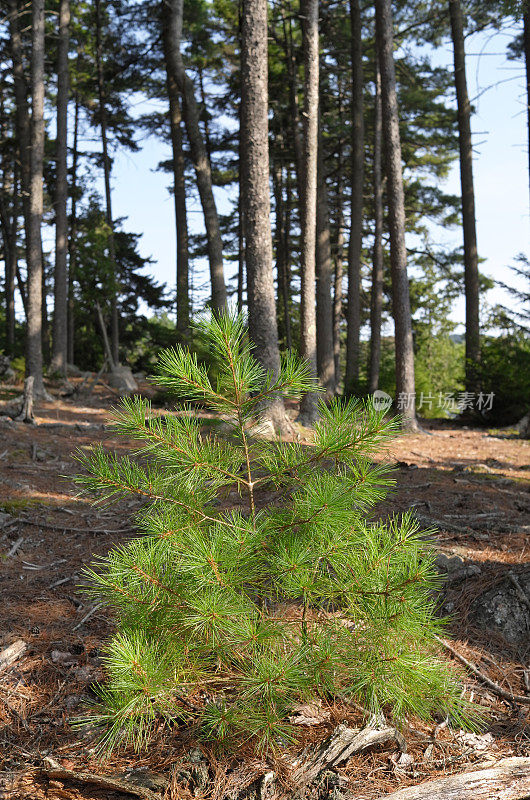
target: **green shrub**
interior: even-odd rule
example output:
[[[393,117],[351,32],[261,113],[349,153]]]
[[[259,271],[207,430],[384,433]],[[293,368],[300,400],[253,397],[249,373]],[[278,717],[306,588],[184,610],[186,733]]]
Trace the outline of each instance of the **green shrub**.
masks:
[[[132,495],[146,502],[135,518],[141,536],[113,549],[89,574],[92,593],[116,611],[117,632],[105,650],[108,683],[101,690],[101,707],[90,719],[103,726],[102,745],[110,749],[121,740],[142,747],[159,720],[196,725],[202,736],[231,744],[252,737],[260,750],[293,740],[296,731],[287,718],[298,702],[331,695],[355,699],[371,711],[428,716],[440,712],[463,722],[468,712],[455,677],[437,654],[435,635],[442,627],[434,612],[433,591],[437,581],[432,554],[411,513],[382,522],[368,520],[367,515],[392,484],[388,466],[372,462],[372,457],[396,431],[396,423],[357,399],[322,407],[312,446],[305,448],[296,442],[268,442],[255,435],[264,401],[276,392],[295,397],[314,387],[306,366],[291,355],[285,359],[279,377],[268,375],[253,357],[240,318],[228,316],[200,324],[218,368],[215,384],[194,356],[182,348],[162,352],[156,382],[180,397],[193,398],[231,421],[232,435],[225,439],[201,434],[201,420],[184,407],[179,415],[156,418],[144,398],[124,399],[117,413],[116,431],[140,441],[135,457],[118,458],[97,448],[90,456],[78,456],[88,470],[76,482],[105,502]],[[227,506],[228,493],[236,500]]]
[[[481,344],[481,359],[479,377],[483,394],[487,395],[493,393],[492,407],[484,416],[484,421],[488,424],[507,426],[519,421],[530,410],[530,340],[526,333],[514,331],[497,337],[483,337]]]

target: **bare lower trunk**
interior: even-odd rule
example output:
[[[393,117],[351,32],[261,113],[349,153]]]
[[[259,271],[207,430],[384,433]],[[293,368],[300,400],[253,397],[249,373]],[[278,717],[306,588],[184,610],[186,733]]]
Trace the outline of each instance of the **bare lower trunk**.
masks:
[[[3,195],[12,194],[12,202],[10,211],[8,210],[4,201],[4,197],[0,197],[0,217],[4,252],[5,274],[4,290],[5,298],[5,315],[6,355],[14,357],[15,339],[15,282],[18,264],[17,251],[17,230],[18,214],[17,201],[18,185],[16,164],[13,163],[13,180],[7,186],[6,177],[6,168],[3,169]]]
[[[176,291],[177,331],[181,340],[189,337],[190,323],[189,278],[189,251],[185,180],[184,172],[185,168],[182,129],[182,119],[177,77],[174,69],[175,59],[171,52],[173,44],[170,35],[169,16],[166,5],[163,1],[161,11],[162,33],[166,72],[166,82],[169,104],[169,113],[173,159],[174,195],[177,246]]]
[[[359,360],[361,313],[360,295],[361,291],[361,263],[362,239],[364,160],[363,83],[362,36],[359,0],[350,0],[352,92],[352,121],[351,168],[352,172],[351,185],[351,213],[350,236],[348,250],[348,303],[345,389],[348,393],[356,390],[359,378]]]
[[[106,95],[103,68],[101,4],[101,0],[95,0],[96,16],[96,59],[98,91],[101,138],[103,159],[106,208],[106,219],[109,230],[108,235],[108,246],[109,256],[113,272],[112,284],[110,288],[111,328],[111,343],[112,357],[111,368],[119,364],[119,317],[117,299],[117,286],[118,266],[116,261],[110,177],[111,169],[111,164],[108,152]]]
[[[286,348],[290,350],[292,346],[290,311],[290,290],[287,260],[285,228],[286,223],[284,195],[283,165],[277,154],[273,168],[273,183],[275,202],[275,244],[278,290],[278,305],[281,310],[280,318],[283,322],[279,325]]]
[[[67,171],[67,118],[69,87],[69,69],[68,64],[70,9],[69,0],[61,0],[59,12],[59,35],[57,65],[58,80],[57,95],[57,138],[56,161],[57,166],[55,207],[56,219],[56,243],[54,285],[53,348],[52,361],[52,370],[60,373],[66,377],[67,349],[68,344],[67,327],[68,281],[67,269],[68,233],[67,200],[68,194]]]
[[[316,318],[317,340],[317,366],[319,381],[326,390],[327,399],[331,399],[335,393],[335,366],[333,344],[333,304],[331,292],[333,276],[333,266],[331,250],[329,216],[328,195],[322,146],[322,137],[319,135],[318,154],[317,239],[316,250]]]
[[[254,354],[263,366],[275,375],[279,374],[280,366],[272,260],[272,248],[270,215],[268,130],[268,85],[267,4],[266,0],[243,0],[242,8],[241,61],[242,82],[241,125],[243,188],[242,200],[245,211],[245,225],[249,335],[255,347]],[[267,414],[278,428],[286,428],[287,420],[282,398],[278,397],[267,409]]]
[[[390,0],[376,0],[376,33],[381,75],[383,133],[384,133],[388,190],[388,214],[391,250],[391,268],[394,322],[395,326],[395,352],[397,405],[402,416],[404,429],[415,429],[417,425],[415,411],[414,357],[408,276],[407,271],[405,237],[405,215],[400,136],[394,60],[393,55],[393,20]]]
[[[196,100],[192,81],[186,73],[180,50],[183,18],[183,0],[168,0],[169,11],[168,18],[169,34],[172,44],[171,52],[174,59],[173,66],[182,98],[182,110],[195,171],[200,199],[203,211],[207,240],[212,292],[211,303],[213,309],[219,311],[225,309],[227,300],[223,264],[223,249],[216,203],[214,198],[210,165],[199,123],[199,108]]]
[[[530,7],[527,3],[525,14],[523,16],[523,38],[524,60],[526,72],[526,123],[527,133],[528,155],[528,181],[530,187]]]
[[[43,211],[43,166],[45,129],[44,124],[44,66],[45,50],[44,45],[45,25],[44,0],[33,0],[32,7],[31,97],[32,103],[30,167],[29,222],[27,249],[27,322],[26,367],[27,375],[34,378],[34,393],[36,397],[44,395],[42,341],[42,302],[43,272],[41,238],[41,227]]]
[[[382,156],[382,120],[381,97],[381,78],[379,69],[376,65],[376,86],[374,116],[374,150],[373,173],[374,221],[374,239],[372,255],[372,275],[370,321],[370,346],[368,392],[372,393],[378,389],[380,368],[381,350],[381,327],[383,292],[383,247],[382,242],[383,220]]]
[[[26,82],[26,72],[23,57],[23,50],[19,16],[21,12],[18,0],[9,0],[10,45],[13,67],[13,76],[15,99],[15,125],[18,143],[18,150],[20,165],[20,180],[25,228],[26,240],[28,240],[29,216],[30,170],[30,117],[28,111],[28,90]]]
[[[69,262],[68,279],[69,283],[68,296],[68,363],[74,364],[75,324],[75,307],[74,282],[76,275],[77,247],[77,185],[79,118],[79,97],[76,91],[75,98],[74,131],[72,166],[71,199],[70,228],[69,251]]]
[[[342,312],[343,288],[344,231],[343,192],[343,142],[342,135],[339,136],[337,159],[338,163],[338,173],[337,194],[338,202],[336,222],[336,238],[333,310],[333,329],[335,376],[336,391],[338,390],[341,379],[341,346],[340,331]],[[340,130],[342,130],[343,120],[343,92],[339,73],[338,78],[339,87],[338,94],[338,111]]]
[[[318,0],[303,0],[303,45],[305,74],[304,83],[304,136],[303,193],[301,228],[301,296],[300,343],[301,355],[308,363],[313,375],[317,377],[316,342],[316,306],[315,271],[316,232],[317,168],[319,89],[319,53]],[[311,392],[304,395],[300,405],[300,421],[307,425],[313,424],[317,417],[318,409],[316,393]]]
[[[296,63],[293,44],[291,18],[287,20],[282,8],[282,17],[284,48],[287,70],[289,94],[289,105],[290,113],[289,117],[291,129],[295,160],[295,164],[297,188],[300,207],[303,203],[304,187],[304,146],[301,131],[296,72]]]
[[[480,356],[479,308],[479,280],[472,156],[471,125],[471,107],[468,96],[466,75],[463,21],[460,0],[449,0],[449,5],[454,55],[454,69],[458,116],[463,229],[464,245],[464,265],[466,320],[465,345],[466,369],[465,376],[466,390],[477,391],[478,367]]]

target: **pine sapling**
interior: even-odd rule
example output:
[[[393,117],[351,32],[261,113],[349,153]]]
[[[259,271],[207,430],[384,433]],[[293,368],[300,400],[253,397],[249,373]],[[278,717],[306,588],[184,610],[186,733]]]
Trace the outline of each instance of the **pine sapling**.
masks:
[[[142,397],[124,399],[116,412],[115,431],[139,442],[131,456],[118,457],[100,448],[79,457],[86,469],[76,482],[103,503],[131,496],[142,502],[134,520],[139,536],[115,548],[87,572],[90,593],[114,610],[118,629],[105,649],[106,683],[100,690],[101,702],[91,719],[102,726],[102,746],[111,750],[119,741],[142,748],[161,719],[169,724],[194,725],[201,736],[234,745],[251,737],[262,751],[293,740],[296,729],[288,719],[299,702],[338,697],[355,700],[372,713],[387,713],[398,719],[410,714],[426,718],[441,712],[463,725],[471,717],[455,675],[437,654],[436,636],[443,630],[432,599],[437,580],[433,553],[411,512],[382,521],[369,516],[393,483],[389,465],[372,461],[397,430],[397,423],[367,401],[350,400],[321,404],[312,442],[306,447],[295,441],[266,441],[257,435],[264,406],[274,395],[296,398],[317,389],[306,364],[290,353],[284,358],[279,376],[267,373],[253,356],[241,316],[227,315],[198,323],[207,342],[214,369],[209,370],[183,346],[161,353],[156,381],[181,401],[177,411],[160,417]],[[229,436],[207,432],[202,408],[228,421]]]

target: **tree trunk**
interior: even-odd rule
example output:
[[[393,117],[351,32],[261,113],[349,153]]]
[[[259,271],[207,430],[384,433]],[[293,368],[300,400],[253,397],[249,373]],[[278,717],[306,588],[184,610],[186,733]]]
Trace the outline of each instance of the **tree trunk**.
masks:
[[[268,61],[267,0],[243,0],[241,30],[241,68],[242,80],[241,125],[243,188],[243,206],[245,210],[245,224],[249,336],[255,347],[254,354],[263,366],[275,375],[279,373],[280,366],[272,260],[272,245],[270,219],[268,126]],[[285,429],[287,425],[283,399],[279,397],[267,408],[267,414],[278,428]]]
[[[72,168],[70,224],[69,255],[69,262],[68,279],[69,283],[68,294],[68,363],[74,364],[75,322],[75,307],[74,284],[76,273],[77,249],[77,189],[78,167],[79,105],[79,96],[76,90],[75,97],[74,130],[73,145]]]
[[[374,107],[374,147],[373,170],[374,224],[374,239],[372,255],[372,275],[370,321],[370,345],[368,390],[370,395],[378,389],[380,369],[381,349],[381,327],[383,292],[383,246],[382,242],[383,222],[382,152],[382,119],[381,96],[381,78],[379,68],[376,64],[376,71]]]
[[[530,187],[530,5],[527,3],[523,18],[523,45],[525,62],[526,78],[526,91],[527,115],[528,156],[529,185]]]
[[[212,292],[211,304],[214,311],[222,311],[226,306],[227,300],[223,264],[223,249],[216,203],[214,198],[210,165],[199,123],[199,108],[195,97],[193,83],[186,73],[180,49],[183,19],[183,0],[168,0],[169,12],[168,11],[169,40],[171,44],[170,56],[172,63],[171,68],[174,72],[182,98],[182,111],[196,175],[198,189],[204,216],[207,240]]]
[[[189,337],[190,327],[189,277],[189,251],[185,179],[185,164],[183,147],[182,124],[182,118],[177,78],[174,68],[175,59],[171,57],[172,43],[170,37],[169,15],[166,3],[162,1],[161,8],[162,34],[166,74],[166,82],[169,105],[169,113],[173,159],[174,195],[177,248],[176,277],[176,296],[177,330],[180,340],[185,340]]]
[[[31,151],[31,122],[28,107],[28,92],[19,17],[22,12],[22,6],[19,7],[18,0],[9,0],[9,11],[10,45],[13,67],[13,74],[15,101],[15,126],[20,166],[20,183],[24,220],[26,261],[29,266],[30,258],[29,254],[30,240],[30,211],[31,169],[30,159]],[[16,272],[17,282],[27,320],[29,311],[28,304],[28,292],[20,271],[17,260]],[[37,234],[40,239],[40,226]],[[39,252],[43,248],[39,244]]]
[[[336,224],[336,237],[334,288],[333,313],[333,337],[335,372],[335,381],[337,391],[341,380],[341,365],[340,361],[341,351],[340,328],[342,313],[343,287],[344,232],[343,189],[343,143],[342,134],[339,135],[337,159],[338,163],[337,195],[338,201]],[[343,90],[339,72],[337,76],[338,86],[338,104],[339,130],[342,131],[343,125]]]
[[[464,245],[465,311],[466,322],[465,343],[465,356],[466,360],[465,375],[466,391],[477,391],[477,371],[480,355],[479,306],[479,281],[472,157],[471,124],[471,108],[467,88],[462,8],[459,0],[449,0],[449,6],[454,56],[454,68],[458,118],[463,229]]]
[[[31,99],[32,103],[30,167],[29,222],[27,249],[27,319],[26,370],[28,377],[34,377],[34,393],[36,397],[45,395],[43,379],[42,328],[42,307],[43,271],[41,237],[41,227],[43,211],[43,166],[45,127],[44,122],[44,97],[45,21],[44,0],[33,0],[32,7]]]
[[[284,44],[284,48],[287,70],[289,93],[290,123],[294,152],[297,188],[300,208],[303,206],[304,185],[304,147],[300,127],[300,119],[298,97],[298,90],[296,76],[296,64],[293,45],[291,19],[286,20],[282,7],[282,21]]]
[[[109,228],[108,241],[109,256],[113,272],[111,290],[111,346],[113,363],[111,363],[111,369],[119,364],[119,317],[117,299],[117,284],[118,266],[116,261],[110,177],[111,169],[111,164],[108,152],[106,96],[103,69],[102,34],[101,0],[95,0],[96,18],[96,62],[101,136],[104,172],[104,178],[106,209],[106,220]]]
[[[281,309],[281,317],[284,326],[280,326],[287,349],[291,351],[292,343],[289,295],[290,291],[287,261],[285,227],[286,223],[284,197],[284,183],[283,178],[284,172],[283,163],[277,154],[273,164],[273,184],[275,203],[275,244],[278,290],[278,304]]]
[[[68,63],[70,12],[69,0],[61,0],[59,12],[59,34],[57,64],[58,83],[57,88],[57,138],[56,161],[57,168],[56,187],[56,251],[54,281],[54,306],[52,370],[60,373],[66,377],[67,349],[68,344],[67,327],[68,295],[67,257],[68,247],[68,227],[67,204],[68,191],[67,172],[67,116],[69,93],[69,67]]]
[[[394,60],[393,55],[393,25],[391,0],[376,0],[376,34],[381,74],[383,132],[384,133],[388,190],[388,214],[391,249],[391,270],[394,320],[395,324],[395,353],[397,405],[402,417],[404,429],[417,429],[415,410],[414,358],[409,289],[406,258],[405,231],[405,215],[400,136]]]
[[[326,390],[326,396],[329,401],[335,395],[335,367],[333,343],[333,304],[331,292],[333,276],[333,266],[331,250],[329,217],[328,194],[325,171],[322,141],[322,136],[319,134],[317,172],[318,189],[317,196],[317,232],[316,255],[316,319],[317,341],[317,366],[319,381]]]
[[[319,55],[318,0],[303,0],[303,45],[305,76],[304,81],[304,131],[303,188],[301,230],[301,286],[300,343],[301,355],[308,362],[313,376],[317,377],[316,342],[316,319],[315,302],[316,298],[315,275],[316,232],[317,168],[319,93]],[[314,423],[318,414],[317,393],[310,392],[303,396],[300,406],[300,421],[307,426]]]
[[[359,0],[350,0],[352,93],[351,126],[352,135],[351,150],[351,213],[350,236],[348,250],[348,291],[347,338],[345,388],[347,392],[357,391],[359,376],[359,360],[361,313],[360,301],[363,203],[364,159],[363,80],[362,47],[362,33]]]
[[[15,99],[15,126],[18,143],[18,151],[20,163],[20,179],[26,239],[26,248],[28,243],[29,215],[30,171],[30,117],[28,111],[28,94],[23,57],[23,50],[19,16],[20,12],[18,0],[9,0],[10,45],[13,67],[13,75]]]
[[[5,329],[6,355],[14,357],[15,339],[15,282],[18,262],[17,253],[17,228],[18,219],[17,198],[18,192],[17,165],[13,162],[12,169],[13,180],[12,184],[4,164],[3,169],[3,179],[2,196],[0,196],[0,220],[4,252],[5,276],[4,288],[5,302]],[[11,209],[6,208],[5,197],[12,195]]]
[[[488,763],[460,774],[438,778],[379,797],[377,800],[492,800],[498,798],[504,800],[526,800],[530,795],[530,758],[513,757],[504,759],[492,764]]]
[[[243,301],[245,268],[245,250],[244,227],[244,213],[242,201],[242,182],[241,159],[239,159],[239,168],[238,221],[238,270],[237,293],[237,307],[239,315],[243,313],[244,299]]]

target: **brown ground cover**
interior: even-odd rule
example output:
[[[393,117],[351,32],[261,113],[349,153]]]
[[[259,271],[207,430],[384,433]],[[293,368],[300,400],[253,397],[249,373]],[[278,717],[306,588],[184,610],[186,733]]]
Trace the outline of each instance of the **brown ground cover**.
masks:
[[[134,505],[125,502],[102,512],[78,497],[69,477],[77,470],[71,453],[99,442],[110,448],[127,448],[107,427],[113,396],[103,388],[79,402],[65,398],[36,407],[36,427],[0,419],[0,572],[1,602],[0,651],[20,638],[28,645],[22,657],[0,673],[0,797],[69,798],[117,798],[127,796],[118,790],[58,778],[49,780],[39,771],[48,755],[64,768],[106,775],[122,775],[132,768],[166,775],[166,798],[192,796],[170,779],[195,744],[184,732],[164,732],[146,754],[120,753],[102,764],[95,759],[91,730],[73,730],[70,721],[91,697],[91,685],[104,677],[100,657],[100,645],[113,627],[108,613],[78,592],[82,566],[132,534],[129,518]],[[424,433],[397,438],[389,455],[396,463],[396,490],[380,509],[381,514],[414,507],[424,526],[436,526],[435,545],[445,556],[462,558],[465,576],[447,585],[443,601],[452,614],[451,632],[455,648],[511,694],[529,694],[530,635],[510,645],[498,635],[473,626],[469,611],[474,600],[509,573],[522,574],[527,566],[530,528],[530,444],[507,432],[463,428],[446,421],[424,422]],[[352,794],[367,800],[438,775],[462,770],[472,762],[509,755],[530,755],[528,706],[503,700],[470,675],[466,691],[490,709],[489,725],[481,739],[473,739],[439,726],[412,723],[405,732],[410,760],[400,766],[387,747],[354,757],[339,771]],[[271,767],[240,752],[236,771],[216,751],[203,751],[217,777],[217,798],[237,780],[243,784]],[[357,709],[333,704],[328,721],[306,730],[305,742],[322,740],[339,722],[362,723]]]

